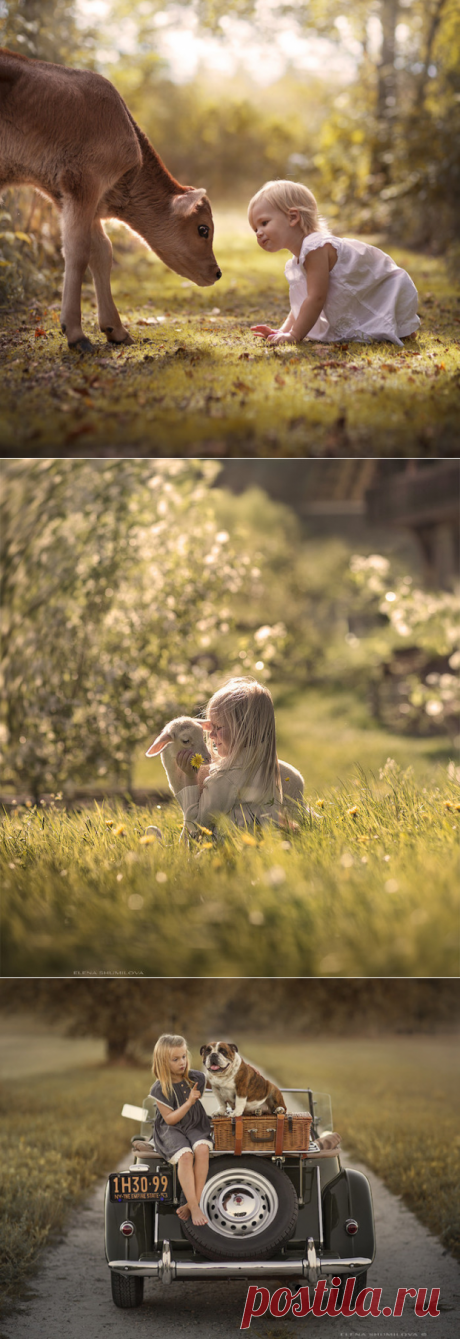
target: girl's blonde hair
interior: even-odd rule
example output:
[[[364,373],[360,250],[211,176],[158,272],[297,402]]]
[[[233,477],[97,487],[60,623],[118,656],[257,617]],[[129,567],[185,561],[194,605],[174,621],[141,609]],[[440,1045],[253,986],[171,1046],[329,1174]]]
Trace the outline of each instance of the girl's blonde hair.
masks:
[[[164,1034],[157,1041],[154,1048],[152,1062],[152,1075],[160,1082],[162,1090],[172,1099],[174,1094],[170,1067],[169,1056],[171,1050],[177,1047],[187,1046],[187,1066],[181,1081],[187,1082],[191,1088],[193,1085],[189,1075],[191,1056],[184,1038],[180,1035]]]
[[[248,782],[260,770],[262,797],[269,796],[280,798],[282,793],[276,747],[276,734],[273,702],[269,690],[254,679],[244,676],[232,678],[213,695],[208,704],[206,715],[217,714],[228,731],[229,741],[227,756],[211,764],[211,772],[220,771],[238,764],[244,765]]]
[[[302,184],[286,180],[268,181],[252,198],[249,204],[248,211],[249,221],[252,227],[252,214],[255,204],[262,198],[288,216],[290,211],[294,209],[299,211],[302,231],[306,235],[312,232],[323,231],[325,227],[324,221],[319,215],[316,199],[310,190]]]

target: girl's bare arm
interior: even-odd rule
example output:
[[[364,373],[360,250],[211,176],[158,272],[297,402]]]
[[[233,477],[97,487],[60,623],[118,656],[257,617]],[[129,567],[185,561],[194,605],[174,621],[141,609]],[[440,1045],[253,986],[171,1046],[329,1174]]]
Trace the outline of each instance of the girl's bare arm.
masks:
[[[198,1085],[196,1083],[191,1090],[189,1097],[186,1100],[179,1108],[174,1110],[157,1101],[158,1108],[163,1118],[168,1125],[174,1125],[178,1123],[192,1107],[196,1101],[200,1099],[201,1095]]]
[[[320,315],[327,297],[329,282],[329,260],[328,247],[324,245],[307,254],[304,264],[308,285],[308,296],[302,305],[298,315],[288,328],[269,337],[268,343],[282,342],[287,337],[290,341],[301,342],[314,325]]]

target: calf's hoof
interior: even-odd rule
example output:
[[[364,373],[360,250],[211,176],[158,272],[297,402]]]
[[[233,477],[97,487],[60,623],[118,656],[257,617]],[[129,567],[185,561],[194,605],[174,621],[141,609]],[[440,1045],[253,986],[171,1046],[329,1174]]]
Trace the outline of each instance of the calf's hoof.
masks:
[[[125,346],[133,344],[135,342],[127,330],[126,332],[122,327],[123,332],[121,336],[114,333],[113,328],[106,327],[103,332],[106,336],[108,342]]]
[[[81,338],[73,343],[69,343],[68,347],[72,349],[77,349],[81,353],[87,353],[92,352],[94,347],[91,342],[86,336],[82,336]]]

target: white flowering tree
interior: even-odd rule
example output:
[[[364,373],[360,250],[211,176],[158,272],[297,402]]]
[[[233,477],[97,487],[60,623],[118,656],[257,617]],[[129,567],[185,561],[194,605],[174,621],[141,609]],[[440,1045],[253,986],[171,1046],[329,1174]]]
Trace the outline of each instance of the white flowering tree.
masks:
[[[239,638],[231,609],[236,595],[243,596],[251,561],[218,525],[211,485],[219,467],[212,462],[153,461],[20,461],[5,465],[2,530],[4,627],[2,672],[5,710],[2,728],[4,781],[27,786],[35,796],[106,777],[130,787],[134,751],[170,716],[203,708],[209,695],[229,672],[256,673],[262,680],[269,672],[260,652],[265,632]],[[275,628],[269,642],[276,647],[279,630]]]
[[[406,692],[401,694],[399,712],[407,717],[410,724],[424,719],[454,732],[458,727],[458,713],[460,705],[460,688],[458,672],[460,665],[460,600],[458,591],[436,591],[421,589],[408,574],[392,579],[389,560],[381,555],[353,555],[350,565],[353,578],[366,606],[377,610],[388,620],[385,640],[387,652],[391,650],[401,651],[410,647],[423,653],[418,667],[415,658],[412,672],[408,669],[406,679]],[[431,658],[444,658],[447,663],[444,669],[425,670]],[[382,629],[377,640],[380,656],[382,648]]]

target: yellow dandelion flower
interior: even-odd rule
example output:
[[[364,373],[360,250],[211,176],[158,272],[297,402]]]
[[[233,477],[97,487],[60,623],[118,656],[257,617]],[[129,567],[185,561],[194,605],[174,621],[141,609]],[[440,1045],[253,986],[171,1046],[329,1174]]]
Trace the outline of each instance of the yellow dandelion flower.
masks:
[[[213,849],[213,842],[206,842],[201,845],[199,849],[195,854],[196,858],[199,858],[203,852],[209,849]]]
[[[347,815],[350,816],[354,817],[357,815],[358,811],[358,806],[356,805],[354,806],[353,806],[347,810]]]
[[[241,841],[245,844],[252,847],[257,847],[258,844],[256,838],[249,833],[245,832],[240,833]]]
[[[315,801],[317,807],[320,808],[324,807],[324,803],[325,803],[324,799],[320,798]]]
[[[191,760],[191,766],[197,771],[204,763],[204,759],[201,754],[197,752],[194,755]]]
[[[105,824],[108,828],[112,828],[114,825],[114,820],[110,819],[109,820],[105,820]]]
[[[126,830],[125,826],[123,824],[119,824],[116,828],[113,829],[113,835],[120,836],[125,834]]]
[[[206,835],[211,836],[213,835],[211,830],[210,830],[203,826],[197,823],[196,826],[200,831]]]
[[[460,812],[460,801],[458,804],[457,802],[454,806],[455,811]]]
[[[447,800],[445,801],[444,802],[444,807],[448,810],[453,810],[454,806],[452,802],[453,801]]]
[[[139,844],[143,845],[154,844],[157,840],[154,834],[148,834],[139,838]]]

